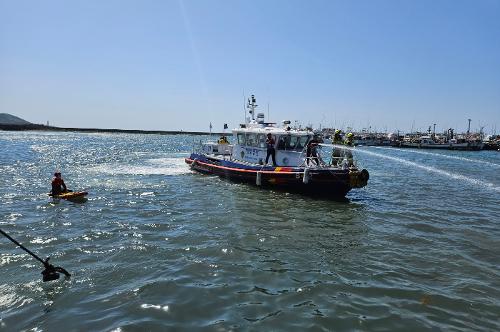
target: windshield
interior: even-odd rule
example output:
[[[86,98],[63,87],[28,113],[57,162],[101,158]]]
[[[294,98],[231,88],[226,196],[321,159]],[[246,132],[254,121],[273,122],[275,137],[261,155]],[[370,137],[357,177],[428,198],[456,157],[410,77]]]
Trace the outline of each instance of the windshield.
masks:
[[[283,135],[285,136],[280,136],[278,142],[278,150],[294,151],[301,152],[307,144],[308,140],[309,140],[309,136],[303,136]]]

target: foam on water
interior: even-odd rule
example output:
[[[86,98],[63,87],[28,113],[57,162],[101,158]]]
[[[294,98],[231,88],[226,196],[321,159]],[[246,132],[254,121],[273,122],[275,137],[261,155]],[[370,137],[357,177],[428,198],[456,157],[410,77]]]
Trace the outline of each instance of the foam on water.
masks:
[[[94,167],[93,171],[106,174],[115,175],[170,175],[168,176],[188,174],[192,172],[187,166],[183,158],[157,158],[155,159],[147,159],[143,165],[108,164],[105,164]]]
[[[479,163],[494,167],[500,168],[500,165],[495,163],[478,159],[471,159],[463,157],[449,155],[443,154],[435,153],[420,151],[404,149],[393,148],[375,147],[374,148],[386,150],[392,150],[404,152],[409,152],[417,154],[433,156],[441,157],[451,159],[460,160],[469,162],[474,163]]]

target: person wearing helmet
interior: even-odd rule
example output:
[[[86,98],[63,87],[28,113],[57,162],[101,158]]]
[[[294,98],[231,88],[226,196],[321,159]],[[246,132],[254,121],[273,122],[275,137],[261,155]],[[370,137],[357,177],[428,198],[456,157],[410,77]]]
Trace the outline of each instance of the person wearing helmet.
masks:
[[[332,153],[332,164],[333,166],[337,166],[340,162],[342,158],[341,150],[343,149],[336,147],[334,147]],[[332,142],[333,145],[341,145],[342,143],[341,131],[342,130],[339,129],[335,130]]]
[[[335,130],[333,139],[333,143],[336,144],[342,144],[341,130],[337,129],[338,130]]]
[[[346,149],[345,152],[345,156],[347,160],[348,166],[350,167],[354,165],[353,157],[351,149]],[[344,144],[347,146],[352,147],[354,146],[354,136],[351,132],[347,134],[346,137]]]
[[[60,194],[68,191],[60,172],[56,171],[54,174],[54,178],[52,180],[52,184],[51,182],[52,187],[51,194],[54,195],[58,195]]]
[[[353,142],[354,137],[353,132],[352,134],[351,132],[346,135],[345,145],[352,146],[354,145]]]

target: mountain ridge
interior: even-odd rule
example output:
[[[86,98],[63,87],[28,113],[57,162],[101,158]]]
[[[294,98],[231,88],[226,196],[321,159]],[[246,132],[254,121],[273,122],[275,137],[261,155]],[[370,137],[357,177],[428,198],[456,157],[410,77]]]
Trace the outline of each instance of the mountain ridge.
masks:
[[[0,113],[0,124],[9,125],[27,125],[31,124],[31,123],[23,119],[13,115],[6,113]]]

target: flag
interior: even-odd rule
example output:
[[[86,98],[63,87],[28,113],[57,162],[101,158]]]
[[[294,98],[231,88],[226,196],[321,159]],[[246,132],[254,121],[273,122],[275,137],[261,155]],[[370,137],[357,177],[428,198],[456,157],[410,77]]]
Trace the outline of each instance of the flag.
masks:
[[[210,121],[209,129],[211,130],[212,129],[212,125]]]
[[[228,125],[226,124],[224,124],[224,129],[228,129]]]

